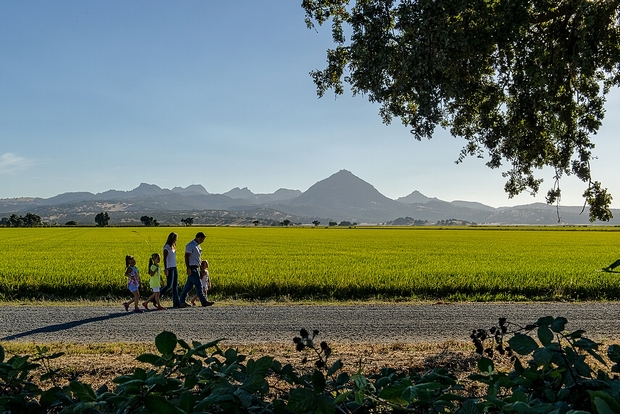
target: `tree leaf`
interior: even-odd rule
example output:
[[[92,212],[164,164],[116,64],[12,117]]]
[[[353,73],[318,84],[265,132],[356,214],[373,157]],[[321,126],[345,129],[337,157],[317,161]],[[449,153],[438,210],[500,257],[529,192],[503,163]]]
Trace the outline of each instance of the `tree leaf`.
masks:
[[[250,393],[243,389],[236,389],[233,394],[237,397],[243,407],[246,408],[250,407],[252,403],[252,396]]]
[[[77,381],[73,381],[69,385],[70,389],[78,400],[84,402],[92,402],[97,400],[97,396],[92,388],[89,384],[85,384]]]
[[[597,414],[615,414],[620,413],[620,404],[610,395],[604,391],[589,391],[590,396],[593,404],[596,408]]]
[[[607,355],[611,361],[616,363],[620,363],[620,345],[616,344],[613,344],[609,346],[607,351]]]
[[[177,345],[177,338],[175,334],[167,331],[162,331],[155,339],[155,343],[158,350],[161,354],[166,355],[172,354]]]
[[[322,372],[318,370],[314,370],[313,374],[312,375],[312,383],[316,393],[322,393],[325,389],[326,385],[326,381],[325,377]]]
[[[178,412],[175,406],[169,401],[165,398],[161,396],[149,394],[144,398],[144,406],[148,411],[149,413],[158,414],[169,414],[173,413]]]
[[[310,412],[314,412],[316,407],[315,394],[311,390],[303,388],[299,388],[291,391],[289,397],[287,407],[291,412],[296,413],[304,414]]]
[[[554,337],[554,335],[552,331],[546,326],[540,326],[537,331],[537,334],[538,338],[543,346],[547,346],[548,345],[553,341]]]
[[[553,332],[560,333],[564,331],[566,323],[568,322],[566,318],[562,317],[557,317],[553,322],[550,327]]]
[[[509,345],[513,351],[521,355],[526,355],[532,352],[539,347],[537,343],[534,339],[527,335],[523,334],[516,334],[508,340]]]
[[[165,360],[160,356],[154,354],[146,353],[139,355],[136,359],[136,360],[153,365],[162,365],[161,362]]]
[[[488,358],[484,357],[482,357],[478,362],[477,366],[480,371],[486,373],[492,373],[494,370],[494,364],[492,360]]]
[[[554,321],[554,318],[551,316],[545,316],[547,317],[542,317],[537,320],[536,324],[539,326],[547,326],[551,325]]]

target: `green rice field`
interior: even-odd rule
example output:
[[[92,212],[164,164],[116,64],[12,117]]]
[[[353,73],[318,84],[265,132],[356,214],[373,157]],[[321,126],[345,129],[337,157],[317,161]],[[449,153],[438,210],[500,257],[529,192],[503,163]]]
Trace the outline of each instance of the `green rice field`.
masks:
[[[177,228],[116,227],[112,228],[0,228],[0,300],[101,298],[105,300],[129,296],[124,275],[124,259],[127,254],[134,255],[146,286],[148,277],[146,270],[150,253],[161,252],[169,231],[179,233],[178,252],[180,281],[183,285],[186,279],[182,256],[186,245],[199,230],[208,235],[203,245],[203,257],[209,260],[213,288],[209,295],[216,300],[233,299],[262,300],[376,300],[399,301],[425,300],[470,301],[531,300],[620,300],[620,272],[603,272],[599,270],[620,258],[620,228],[577,227],[441,228],[404,228],[382,227],[360,228],[277,228],[195,227]],[[150,294],[147,288],[142,295]]]

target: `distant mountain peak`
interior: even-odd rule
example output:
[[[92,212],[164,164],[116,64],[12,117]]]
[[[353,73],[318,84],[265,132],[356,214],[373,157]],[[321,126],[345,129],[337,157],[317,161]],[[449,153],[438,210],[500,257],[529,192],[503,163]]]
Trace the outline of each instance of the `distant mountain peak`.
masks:
[[[250,199],[254,198],[255,194],[248,189],[248,187],[238,188],[240,187],[236,187],[223,194],[224,195],[234,199]]]
[[[191,194],[206,195],[210,194],[208,192],[202,185],[198,184],[193,184],[186,187],[187,188],[177,187],[173,187],[172,192],[180,194],[188,195]]]
[[[425,204],[433,200],[437,200],[437,198],[430,198],[421,193],[417,189],[410,194],[404,197],[400,197],[395,201],[406,204]]]
[[[316,183],[298,197],[292,200],[295,204],[301,203],[318,204],[328,203],[330,204],[351,205],[355,205],[362,209],[369,208],[374,204],[379,204],[395,202],[380,193],[375,187],[358,177],[349,171],[343,169],[329,177]]]

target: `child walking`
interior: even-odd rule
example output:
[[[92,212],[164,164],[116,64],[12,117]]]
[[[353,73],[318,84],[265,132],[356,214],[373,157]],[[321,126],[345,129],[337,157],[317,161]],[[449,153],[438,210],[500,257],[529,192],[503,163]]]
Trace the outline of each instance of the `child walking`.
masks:
[[[133,302],[135,307],[134,312],[136,313],[140,313],[144,312],[139,308],[140,290],[140,280],[139,273],[134,257],[130,255],[126,255],[126,268],[125,275],[128,279],[127,286],[129,290],[133,295],[133,300],[128,301],[123,303],[125,310],[129,312],[129,305]]]
[[[208,269],[209,265],[207,260],[202,260],[200,267],[200,271],[201,283],[204,296],[207,301],[205,306],[210,306],[214,304],[214,302],[208,300],[207,294],[209,289],[211,289],[211,283],[209,274]],[[196,294],[191,300],[191,305],[195,307],[195,301],[200,297]]]
[[[148,307],[148,303],[153,300],[155,304],[157,310],[165,310],[165,308],[161,306],[160,299],[160,290],[162,283],[161,270],[159,265],[161,258],[158,253],[153,253],[149,260],[149,271],[150,279],[149,284],[153,291],[152,295],[144,302],[142,304],[147,310],[151,310]]]

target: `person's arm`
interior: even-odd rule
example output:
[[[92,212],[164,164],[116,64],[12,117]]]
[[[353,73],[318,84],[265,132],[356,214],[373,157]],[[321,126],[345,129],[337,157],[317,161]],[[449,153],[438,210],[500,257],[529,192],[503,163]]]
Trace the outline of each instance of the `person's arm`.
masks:
[[[168,250],[164,248],[163,253],[164,270],[164,274],[167,276],[168,275],[167,262]]]
[[[191,271],[189,261],[191,254],[190,252],[186,252],[185,255],[185,261],[187,272],[188,277],[191,273]]]

